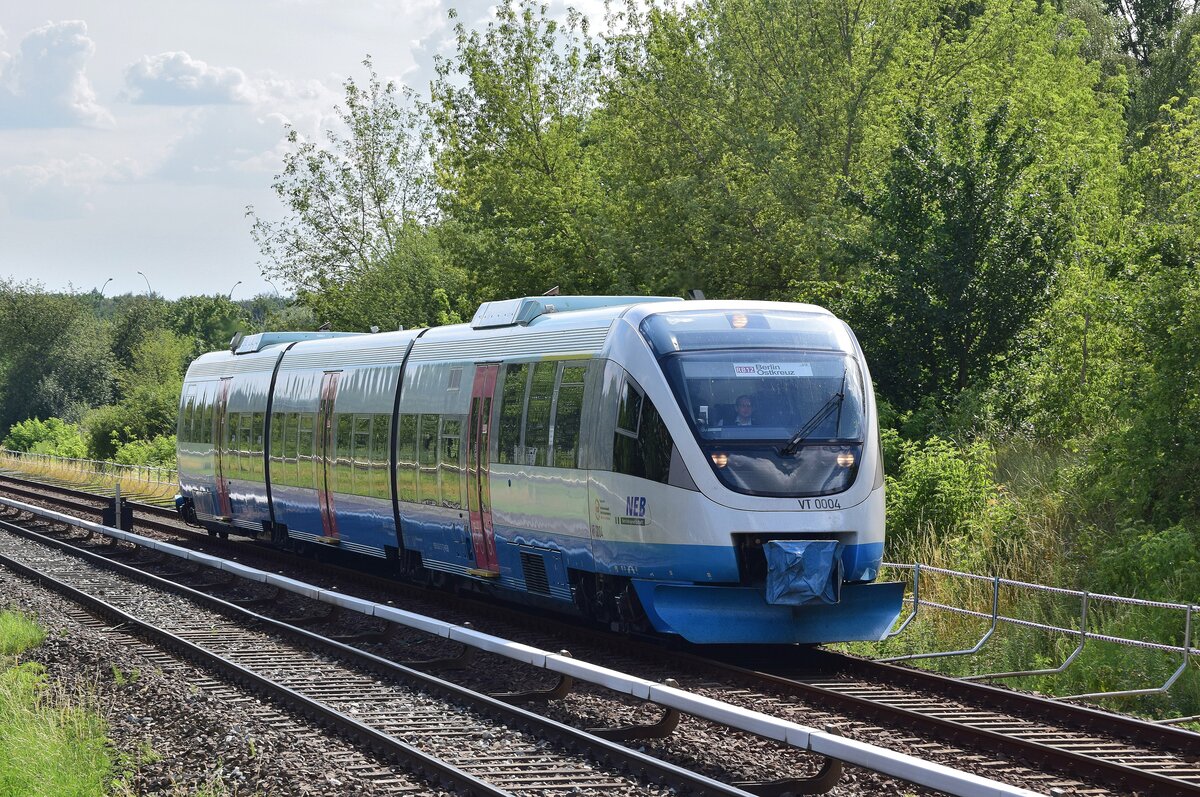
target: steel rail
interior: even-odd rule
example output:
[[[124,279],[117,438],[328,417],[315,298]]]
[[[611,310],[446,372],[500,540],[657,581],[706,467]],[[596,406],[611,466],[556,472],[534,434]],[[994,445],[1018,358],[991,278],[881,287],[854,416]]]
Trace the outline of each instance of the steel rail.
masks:
[[[0,520],[2,529],[154,587],[186,598],[217,612],[271,629],[275,633],[326,650],[363,668],[401,681],[414,683],[509,726],[532,732],[583,753],[595,761],[614,762],[620,769],[639,778],[668,784],[686,794],[751,797],[751,793],[684,769],[502,701],[258,613],[194,589],[145,572],[97,554],[23,528],[5,520]],[[417,772],[431,771],[466,794],[504,795],[509,794],[403,742],[366,725],[117,608],[0,553],[0,562],[103,614],[144,634],[159,644],[173,648],[197,662],[249,686],[321,722],[327,722],[352,740],[365,739],[371,748],[414,767]]]
[[[1039,741],[1020,738],[1003,731],[992,730],[948,717],[932,716],[929,712],[895,705],[868,696],[846,693],[834,688],[765,669],[698,657],[697,661],[711,663],[826,705],[832,705],[856,714],[886,719],[911,728],[921,726],[935,728],[945,740],[962,743],[967,736],[973,745],[1074,774],[1083,773],[1092,781],[1149,794],[1188,797],[1200,796],[1200,785]],[[1121,725],[1127,734],[1133,729],[1161,738],[1171,737],[1179,754],[1196,756],[1200,735],[1183,730],[1117,716],[1086,707],[1072,706],[975,682],[964,682],[937,674],[820,651],[814,653],[814,666],[824,672],[850,672],[866,680],[905,685],[945,695],[971,696],[974,706],[982,702],[1000,712],[1013,713],[1013,708],[1021,708],[1055,724],[1073,712],[1076,719],[1086,715],[1090,721],[1087,730],[1108,735],[1112,725]],[[1157,730],[1177,730],[1177,734],[1157,734]],[[1134,738],[1135,743],[1145,744],[1145,738]]]

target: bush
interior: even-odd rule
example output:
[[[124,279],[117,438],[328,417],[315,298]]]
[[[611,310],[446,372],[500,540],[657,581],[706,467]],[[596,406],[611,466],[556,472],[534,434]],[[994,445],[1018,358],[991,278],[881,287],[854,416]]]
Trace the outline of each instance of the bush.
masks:
[[[176,461],[176,439],[175,435],[165,436],[159,435],[150,440],[135,439],[117,446],[114,459],[117,463],[128,465],[148,465],[164,467],[175,467]]]
[[[902,537],[910,537],[922,529],[931,529],[936,536],[945,538],[978,524],[999,495],[999,487],[992,479],[993,451],[986,443],[977,442],[962,450],[951,442],[935,436],[924,442],[904,441],[900,443],[900,464],[897,477],[887,478],[888,524],[891,532]]]
[[[3,442],[4,447],[13,451],[31,452],[71,458],[82,458],[87,456],[87,447],[79,428],[60,419],[51,417],[43,421],[37,418],[29,419],[13,425]]]

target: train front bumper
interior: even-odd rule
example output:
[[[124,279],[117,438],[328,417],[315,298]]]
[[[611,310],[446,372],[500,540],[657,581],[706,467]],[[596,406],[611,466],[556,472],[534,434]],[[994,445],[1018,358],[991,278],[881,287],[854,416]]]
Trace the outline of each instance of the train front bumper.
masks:
[[[821,603],[798,606],[767,603],[763,587],[733,587],[672,583],[633,579],[633,584],[643,608],[656,631],[680,636],[696,644],[787,643],[812,644],[845,641],[873,641],[883,639],[901,613],[905,582],[846,583],[841,586],[840,601],[832,604]]]

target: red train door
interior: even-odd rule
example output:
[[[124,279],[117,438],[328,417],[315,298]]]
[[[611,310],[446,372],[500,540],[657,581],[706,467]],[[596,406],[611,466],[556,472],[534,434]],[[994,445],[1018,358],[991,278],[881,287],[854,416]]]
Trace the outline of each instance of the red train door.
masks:
[[[468,492],[468,504],[476,567],[472,574],[493,577],[500,574],[493,531],[490,498],[490,485],[488,461],[489,451],[491,409],[499,368],[499,364],[476,365],[471,403],[467,444]]]
[[[228,483],[226,477],[227,463],[224,457],[230,446],[227,418],[228,399],[232,377],[221,378],[217,393],[214,414],[213,444],[216,478],[217,510],[222,519],[228,522],[232,517],[232,513]]]
[[[333,497],[330,488],[330,469],[337,467],[334,434],[335,425],[334,408],[340,372],[325,372],[322,379],[317,419],[317,455],[320,465],[317,475],[317,485],[324,539],[329,542],[335,542],[339,539]]]

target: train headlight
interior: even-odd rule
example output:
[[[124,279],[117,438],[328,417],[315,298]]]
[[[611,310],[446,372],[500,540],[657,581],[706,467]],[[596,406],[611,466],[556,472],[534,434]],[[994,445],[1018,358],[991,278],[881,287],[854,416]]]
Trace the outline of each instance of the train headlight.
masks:
[[[715,452],[710,455],[712,462],[719,468],[725,468],[728,463],[728,454],[724,452]]]
[[[748,323],[748,317],[743,313],[734,313],[730,318],[731,327],[738,329],[746,327]]]
[[[836,461],[838,466],[845,468],[849,468],[853,466],[855,462],[855,456],[853,452],[849,451],[843,451],[838,454]]]

